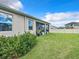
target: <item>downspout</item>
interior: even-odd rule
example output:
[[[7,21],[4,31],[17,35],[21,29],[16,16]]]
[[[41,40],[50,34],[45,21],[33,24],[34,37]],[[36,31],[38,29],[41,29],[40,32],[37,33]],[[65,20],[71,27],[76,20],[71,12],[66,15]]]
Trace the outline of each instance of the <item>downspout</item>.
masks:
[[[26,32],[26,24],[25,26],[26,22],[25,24],[26,20],[26,16],[24,16],[24,32]]]

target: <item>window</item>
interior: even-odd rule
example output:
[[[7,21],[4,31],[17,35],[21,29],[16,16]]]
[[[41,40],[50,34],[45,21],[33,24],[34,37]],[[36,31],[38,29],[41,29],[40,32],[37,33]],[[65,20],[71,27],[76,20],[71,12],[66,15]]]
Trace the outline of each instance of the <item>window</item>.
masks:
[[[2,13],[0,11],[0,31],[11,31],[12,29],[12,16],[8,14]]]
[[[29,23],[29,30],[33,30],[33,20],[29,20],[28,25]]]

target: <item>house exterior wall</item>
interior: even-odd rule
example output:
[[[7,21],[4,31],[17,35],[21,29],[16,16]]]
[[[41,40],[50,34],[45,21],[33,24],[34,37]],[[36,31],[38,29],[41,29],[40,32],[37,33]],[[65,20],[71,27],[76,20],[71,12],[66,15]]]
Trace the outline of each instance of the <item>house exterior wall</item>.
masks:
[[[32,19],[30,20],[33,20],[33,30],[29,30],[29,29],[28,25],[29,27],[28,22],[30,18],[25,17],[25,32],[29,32],[36,35],[36,21]]]
[[[12,15],[12,31],[0,31],[0,35],[9,36],[11,36],[21,34],[25,32],[29,32],[36,35],[36,22],[39,22],[40,24],[41,21],[30,18],[29,19],[28,17],[17,14],[13,13],[0,9],[0,12],[5,13]],[[29,30],[28,24],[28,20],[30,19],[33,20],[33,29],[31,30]],[[47,24],[43,22],[41,22],[44,24]],[[45,33],[46,31],[46,26],[45,28]]]
[[[32,18],[29,18],[25,16],[23,16],[9,12],[8,11],[0,10],[0,12],[5,13],[12,15],[12,31],[0,31],[0,35],[9,36],[21,34],[25,32],[29,32],[36,35],[36,20],[32,19],[33,21],[33,30],[29,30],[28,25],[28,20]]]
[[[73,26],[74,29],[79,29],[79,26]]]
[[[79,25],[77,24],[69,24],[64,26],[67,28],[79,29]]]

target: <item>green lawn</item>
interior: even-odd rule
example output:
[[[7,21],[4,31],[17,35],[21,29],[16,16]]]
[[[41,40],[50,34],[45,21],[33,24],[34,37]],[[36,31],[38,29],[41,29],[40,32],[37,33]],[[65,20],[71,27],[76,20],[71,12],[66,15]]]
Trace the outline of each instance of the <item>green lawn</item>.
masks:
[[[57,34],[49,34],[42,36],[38,37],[37,39],[38,41],[36,46],[27,54],[23,57],[19,59],[79,59],[79,34],[63,34],[59,33],[61,34],[55,33]]]

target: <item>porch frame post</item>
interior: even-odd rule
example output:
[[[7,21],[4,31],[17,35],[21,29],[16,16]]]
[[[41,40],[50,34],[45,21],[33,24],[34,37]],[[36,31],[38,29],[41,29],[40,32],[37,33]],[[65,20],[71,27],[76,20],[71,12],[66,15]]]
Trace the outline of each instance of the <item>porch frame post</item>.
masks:
[[[45,25],[45,29],[44,30],[46,35],[46,23]]]
[[[36,36],[36,21],[34,19],[33,28],[34,33]]]

